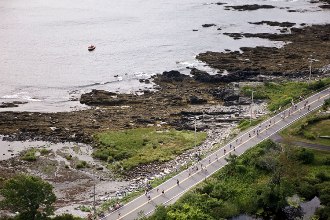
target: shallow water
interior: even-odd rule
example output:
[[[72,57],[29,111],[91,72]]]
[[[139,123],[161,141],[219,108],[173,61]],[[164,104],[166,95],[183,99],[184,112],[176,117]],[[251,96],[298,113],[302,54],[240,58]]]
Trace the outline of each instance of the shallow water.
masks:
[[[312,4],[305,0],[299,1],[277,0],[248,0],[224,1],[229,5],[252,4],[270,4],[278,7],[274,9],[262,9],[254,11],[241,11],[225,10],[223,5],[211,4],[219,1],[203,0],[127,0],[123,1],[105,0],[1,0],[0,5],[0,72],[0,102],[7,102],[21,100],[30,102],[18,108],[0,110],[31,111],[64,111],[81,107],[78,102],[68,101],[92,89],[104,89],[112,91],[131,92],[153,86],[138,83],[138,79],[145,78],[153,74],[173,69],[188,73],[186,66],[196,66],[203,69],[203,64],[195,61],[196,54],[210,50],[215,51],[224,51],[224,49],[238,50],[242,46],[254,46],[258,45],[281,46],[281,43],[272,43],[264,39],[246,39],[236,40],[221,34],[225,32],[279,32],[278,27],[272,27],[264,25],[254,25],[247,23],[265,20],[276,21],[286,21],[309,24],[324,23],[330,20],[330,13],[320,10],[316,4]],[[87,47],[91,44],[96,44],[96,51],[88,52]],[[214,23],[217,27],[202,28],[201,24]],[[285,7],[300,10],[290,14]],[[193,32],[193,28],[200,31]]]

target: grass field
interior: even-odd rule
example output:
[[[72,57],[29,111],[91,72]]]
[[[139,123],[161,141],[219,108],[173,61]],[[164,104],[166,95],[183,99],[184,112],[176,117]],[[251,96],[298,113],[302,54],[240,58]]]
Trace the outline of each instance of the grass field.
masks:
[[[315,112],[309,116],[298,121],[288,128],[287,128],[280,133],[283,138],[289,141],[298,141],[310,143],[315,143],[328,146],[330,147],[330,139],[320,138],[320,136],[330,136],[330,114],[320,116],[317,112]]]
[[[94,137],[98,145],[97,149],[93,152],[95,157],[108,162],[113,169],[118,170],[123,170],[123,171],[131,169],[141,164],[147,164],[153,162],[161,162],[168,161],[175,158],[178,155],[195,146],[195,134],[191,131],[178,131],[173,129],[169,130],[157,130],[154,128],[139,128],[137,129],[119,131],[112,131],[96,134]],[[203,132],[198,132],[196,135],[196,145],[201,144],[206,138],[207,134]]]

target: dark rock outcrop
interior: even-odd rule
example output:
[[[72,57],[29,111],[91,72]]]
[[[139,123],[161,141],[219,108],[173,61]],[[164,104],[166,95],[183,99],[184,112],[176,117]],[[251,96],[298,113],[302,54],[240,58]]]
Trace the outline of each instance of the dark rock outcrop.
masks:
[[[21,104],[25,104],[28,102],[12,101],[14,102],[10,102],[2,103],[0,104],[0,108],[10,108],[17,107]]]
[[[296,23],[289,22],[285,22],[269,21],[262,21],[260,22],[248,22],[248,23],[257,25],[261,25],[266,24],[270,26],[288,27],[293,27]]]
[[[211,75],[204,71],[199,70],[195,68],[191,69],[191,73],[196,81],[206,83],[224,83],[235,82],[252,80],[252,78],[258,76],[260,73],[257,71],[248,70],[244,71],[238,71],[226,74],[221,74]]]
[[[207,103],[207,100],[196,96],[190,96],[189,99],[190,97],[189,102],[190,104],[195,105],[203,104]]]
[[[227,88],[220,87],[215,89],[210,90],[210,93],[217,99],[219,99],[225,101],[235,101],[239,99],[239,95],[235,90]]]
[[[174,70],[172,70],[167,72],[168,71],[163,72],[163,74],[159,76],[160,80],[166,82],[173,82],[171,81],[177,82],[181,82],[189,76],[182,74],[178,71]]]
[[[275,8],[275,6],[269,5],[263,5],[253,4],[251,5],[245,5],[229,6],[225,6],[225,8],[229,9],[231,8],[235,10],[244,11],[263,9],[270,9]]]
[[[114,106],[126,104],[127,100],[123,98],[121,98],[115,93],[102,90],[95,90],[95,89],[90,92],[91,93],[86,93],[81,95],[80,103],[82,104],[91,105],[101,105]]]
[[[201,26],[205,28],[209,27],[216,26],[215,24],[204,24]]]

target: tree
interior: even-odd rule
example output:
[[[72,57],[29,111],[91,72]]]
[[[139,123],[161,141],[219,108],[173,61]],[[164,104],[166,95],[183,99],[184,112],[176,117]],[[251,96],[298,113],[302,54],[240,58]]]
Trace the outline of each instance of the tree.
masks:
[[[43,219],[52,214],[55,208],[51,205],[55,202],[56,198],[55,194],[52,192],[53,186],[47,182],[43,181],[41,178],[32,176],[24,175],[18,175],[6,181],[5,181],[4,185],[0,192],[4,199],[0,203],[0,207],[9,209],[14,212],[19,212],[19,219],[30,220],[36,220]]]

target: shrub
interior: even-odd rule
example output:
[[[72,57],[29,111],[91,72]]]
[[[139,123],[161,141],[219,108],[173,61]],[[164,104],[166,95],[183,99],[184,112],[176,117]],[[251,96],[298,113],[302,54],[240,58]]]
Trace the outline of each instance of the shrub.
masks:
[[[30,162],[38,160],[37,159],[36,155],[36,151],[35,149],[31,149],[25,152],[25,154],[20,158],[23,160],[30,161]]]
[[[157,206],[155,212],[155,214],[151,220],[164,220],[168,219],[168,217],[166,209],[162,204],[161,206]]]
[[[51,219],[53,220],[83,220],[83,218],[72,216],[74,215],[68,214],[62,214],[62,215],[54,217],[54,218]]]
[[[314,153],[311,151],[304,148],[303,148],[299,150],[297,154],[297,159],[303,163],[304,164],[311,164],[314,160]]]
[[[321,182],[328,181],[330,180],[330,177],[328,176],[323,172],[320,172],[316,174],[316,178],[318,178]]]
[[[330,165],[330,157],[328,157],[324,159],[323,162],[324,165]]]
[[[43,148],[39,150],[40,154],[42,155],[46,155],[50,153],[50,150],[45,148]]]
[[[315,185],[310,184],[307,182],[302,182],[299,186],[298,191],[301,196],[307,200],[311,200],[312,199],[316,196],[317,196],[317,189],[313,186]]]
[[[107,161],[109,156],[110,156],[110,152],[109,150],[105,148],[100,148],[102,149],[97,149],[97,150],[93,152],[93,156],[101,160],[106,161]]]
[[[305,131],[301,132],[303,133],[303,136],[309,140],[315,140],[316,139],[316,135],[311,132]]]
[[[76,166],[77,169],[81,169],[87,167],[87,162],[85,161],[78,161],[77,165]]]
[[[313,90],[313,91],[322,89],[323,88],[326,86],[325,82],[321,80],[318,80],[318,81],[311,83],[308,87],[309,90]]]
[[[72,159],[72,155],[70,153],[69,155],[65,155],[65,157],[67,160],[71,160]]]
[[[271,156],[264,156],[258,159],[257,160],[256,164],[257,168],[261,169],[259,170],[264,170],[268,172],[274,171],[278,163],[277,159],[275,157]]]
[[[324,207],[321,207],[316,210],[315,215],[319,218],[316,218],[322,220],[326,220],[330,219],[330,207],[328,206]]]
[[[328,99],[327,99],[324,101],[323,108],[325,111],[330,105],[330,98]]]

